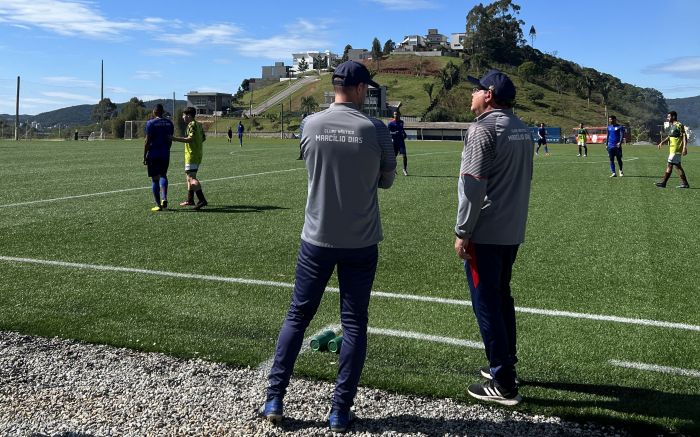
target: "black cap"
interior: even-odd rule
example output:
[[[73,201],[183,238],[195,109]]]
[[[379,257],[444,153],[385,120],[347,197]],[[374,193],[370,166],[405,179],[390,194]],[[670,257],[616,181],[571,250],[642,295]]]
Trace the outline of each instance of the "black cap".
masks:
[[[496,69],[493,69],[486,72],[482,78],[478,79],[471,76],[467,76],[467,80],[474,85],[484,90],[491,90],[492,92],[497,98],[505,100],[514,100],[516,95],[516,90],[514,84],[507,75]]]
[[[372,80],[368,69],[361,63],[354,61],[346,61],[337,66],[334,71],[332,77],[332,81],[333,85],[348,86],[354,86],[363,83],[368,84],[378,89],[381,86]]]

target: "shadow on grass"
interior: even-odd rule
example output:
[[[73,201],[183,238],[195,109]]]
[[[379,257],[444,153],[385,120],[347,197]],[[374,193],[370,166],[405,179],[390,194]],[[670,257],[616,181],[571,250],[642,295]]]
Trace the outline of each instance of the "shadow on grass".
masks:
[[[588,407],[599,409],[605,409],[633,416],[642,416],[679,419],[691,424],[681,425],[678,431],[692,435],[700,433],[698,405],[700,405],[700,394],[689,395],[669,393],[657,390],[609,385],[601,385],[573,383],[526,381],[522,385],[561,391],[590,394],[609,398],[604,400],[583,400],[540,398],[527,396],[526,400],[528,404],[550,407],[567,407],[577,409]],[[630,420],[618,421],[608,416],[591,414],[571,415],[564,413],[560,416],[575,421],[589,420],[598,423],[605,423],[622,426],[632,431],[634,435],[674,435],[662,426],[640,421]]]
[[[531,422],[523,420],[481,420],[477,418],[451,419],[428,417],[410,414],[397,414],[379,418],[364,418],[360,415],[351,425],[348,431],[352,434],[373,435],[377,434],[424,435],[430,436],[447,435],[527,435],[531,436],[548,435],[570,435],[571,431],[562,424],[542,422]],[[303,434],[313,428],[328,429],[328,422],[316,420],[298,420],[298,419],[285,418],[280,427],[282,431]]]
[[[211,204],[199,210],[196,210],[192,208],[185,208],[173,209],[174,212],[211,213],[227,213],[231,214],[240,213],[257,213],[275,210],[284,210],[289,208],[267,205],[222,205]]]

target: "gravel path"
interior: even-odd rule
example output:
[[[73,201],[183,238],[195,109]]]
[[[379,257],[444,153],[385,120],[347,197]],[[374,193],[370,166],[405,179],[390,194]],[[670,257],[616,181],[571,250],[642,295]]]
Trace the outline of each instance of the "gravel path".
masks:
[[[294,378],[285,401],[285,422],[279,429],[256,417],[255,410],[262,402],[266,380],[261,372],[253,369],[240,369],[196,359],[183,360],[156,353],[143,353],[101,345],[93,345],[53,338],[32,337],[9,332],[0,332],[0,436],[157,436],[166,435],[261,436],[313,436],[334,435],[327,428],[325,417],[333,385]],[[393,394],[373,389],[359,388],[355,408],[358,418],[347,435],[360,436],[584,436],[627,436],[622,430],[593,424],[581,425],[563,421],[555,417],[535,416],[479,404],[461,404],[449,399],[431,399]]]

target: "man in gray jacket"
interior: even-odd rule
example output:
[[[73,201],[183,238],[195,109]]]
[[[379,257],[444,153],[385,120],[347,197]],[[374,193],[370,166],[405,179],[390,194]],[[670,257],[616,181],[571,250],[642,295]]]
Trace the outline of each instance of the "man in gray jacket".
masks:
[[[475,122],[470,126],[462,155],[458,192],[459,202],[456,226],[455,252],[463,259],[473,307],[485,347],[488,366],[481,368],[481,375],[487,380],[482,384],[473,384],[468,387],[468,393],[475,398],[507,405],[517,405],[522,399],[518,392],[515,365],[517,361],[515,309],[510,287],[512,268],[519,246],[524,240],[528,210],[534,145],[528,127],[512,113],[516,90],[509,77],[497,70],[490,70],[480,79],[469,76],[468,80],[475,86],[472,93],[471,111],[477,116]]]
[[[328,281],[336,266],[340,291],[340,315],[343,332],[343,339],[339,360],[339,367],[329,420],[332,432],[346,432],[354,417],[351,410],[366,356],[369,299],[378,261],[378,244],[383,238],[379,210],[377,188],[388,188],[393,184],[396,162],[389,130],[383,123],[360,112],[369,86],[380,87],[371,79],[368,69],[358,62],[348,61],[336,67],[332,77],[336,101],[327,110],[307,116],[301,127],[301,152],[308,171],[308,194],[291,304],[279,335],[274,361],[269,376],[266,402],[260,409],[260,414],[275,424],[283,418],[283,399],[307,328],[317,310]]]

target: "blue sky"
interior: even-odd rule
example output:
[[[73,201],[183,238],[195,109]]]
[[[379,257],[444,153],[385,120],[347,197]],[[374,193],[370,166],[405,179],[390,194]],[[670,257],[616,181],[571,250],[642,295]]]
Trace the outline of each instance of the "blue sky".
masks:
[[[36,114],[67,106],[98,102],[100,95],[100,60],[105,62],[105,96],[122,103],[135,95],[144,100],[172,97],[173,91],[180,100],[189,90],[235,92],[244,78],[261,76],[261,66],[281,61],[291,65],[291,52],[329,49],[340,54],[346,44],[369,49],[373,39],[400,41],[405,34],[426,34],[428,28],[436,28],[444,34],[464,31],[466,13],[479,2],[447,0],[355,0],[351,2],[304,1],[168,1],[0,0],[0,113],[15,114],[16,76],[21,76],[20,114]],[[667,98],[700,96],[700,1],[590,0],[584,2],[532,0],[514,0],[520,5],[525,39],[532,24],[538,31],[533,45],[540,50],[616,76],[629,84],[659,89]]]

